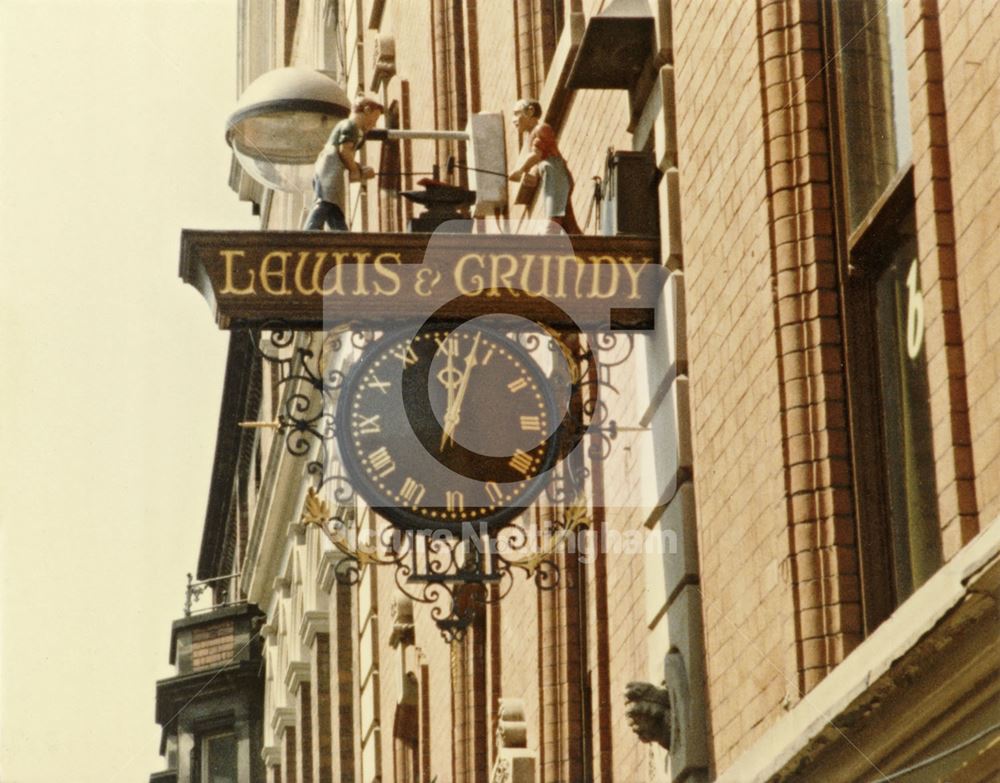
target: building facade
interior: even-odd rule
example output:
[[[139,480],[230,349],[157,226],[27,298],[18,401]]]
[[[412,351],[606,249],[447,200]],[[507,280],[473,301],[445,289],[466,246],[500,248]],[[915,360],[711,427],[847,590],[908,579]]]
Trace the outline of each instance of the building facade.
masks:
[[[655,234],[666,275],[653,329],[604,350],[606,425],[590,430],[576,499],[585,519],[579,537],[554,555],[562,578],[552,590],[518,577],[504,598],[483,608],[460,639],[444,640],[431,609],[404,596],[390,567],[366,566],[348,583],[338,577],[345,556],[311,520],[305,454],[290,449],[279,418],[290,398],[308,391],[287,362],[265,362],[256,350],[270,335],[234,329],[198,578],[225,582],[216,607],[195,623],[209,628],[247,613],[247,637],[224,662],[203,654],[198,671],[212,672],[251,650],[260,657],[259,683],[230,678],[235,707],[175,699],[190,668],[158,686],[158,712],[171,771],[152,779],[310,783],[329,781],[820,781],[931,780],[972,783],[1000,778],[1000,686],[996,650],[1000,580],[1000,265],[994,252],[1000,228],[1000,18],[990,5],[972,0],[761,0],[756,3],[602,0],[246,0],[239,4],[239,89],[276,67],[299,66],[326,71],[352,96],[364,91],[382,100],[386,128],[460,130],[481,113],[503,112],[507,162],[525,154],[508,121],[517,98],[538,98],[576,181],[571,200],[585,235]],[[400,193],[414,190],[423,171],[468,187],[469,149],[458,139],[367,142],[360,159],[381,173],[365,190],[352,184],[348,220],[355,233],[403,233],[416,210]],[[297,231],[312,194],[265,189],[235,162],[230,184],[259,210],[264,231]],[[511,183],[506,211],[479,216],[482,230],[530,231],[544,204],[529,186]],[[324,354],[346,373],[360,349],[312,330],[295,334],[293,346]],[[213,772],[203,738],[245,735],[230,769]],[[531,508],[525,516],[567,518],[569,502]],[[359,524],[379,528],[378,516],[361,504],[351,511]]]

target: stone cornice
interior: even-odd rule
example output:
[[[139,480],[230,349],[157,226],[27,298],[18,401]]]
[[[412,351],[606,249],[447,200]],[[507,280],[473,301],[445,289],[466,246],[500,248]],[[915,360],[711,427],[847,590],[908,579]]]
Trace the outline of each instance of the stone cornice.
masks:
[[[315,639],[317,633],[329,633],[329,616],[327,612],[314,610],[304,612],[301,621],[299,631],[302,641],[306,648],[311,648]]]
[[[311,681],[311,669],[309,663],[301,661],[293,661],[288,663],[284,679],[285,684],[291,694],[296,694],[301,684]]]
[[[285,598],[289,597],[291,582],[289,578],[282,576],[277,576],[272,582],[272,593],[280,593]]]
[[[272,714],[271,721],[272,729],[276,737],[281,737],[285,729],[296,725],[296,714],[294,709],[289,707],[281,707],[274,710]]]
[[[336,571],[338,564],[345,558],[341,553],[334,551],[326,551],[322,553],[317,570],[317,585],[324,592],[328,594],[332,592],[336,579]]]

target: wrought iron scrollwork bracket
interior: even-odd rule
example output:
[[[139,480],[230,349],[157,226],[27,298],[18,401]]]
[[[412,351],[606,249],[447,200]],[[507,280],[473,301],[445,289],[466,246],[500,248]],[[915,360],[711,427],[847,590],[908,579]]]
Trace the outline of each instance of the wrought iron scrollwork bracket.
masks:
[[[290,455],[307,460],[305,468],[309,484],[300,522],[318,527],[342,556],[333,572],[340,584],[357,584],[368,566],[392,566],[397,587],[414,601],[431,605],[430,614],[447,641],[459,640],[475,619],[481,606],[502,600],[512,588],[515,571],[521,571],[541,589],[553,590],[561,581],[557,554],[568,537],[591,525],[580,490],[590,473],[584,460],[565,459],[545,491],[549,502],[562,509],[544,532],[515,523],[491,534],[467,525],[464,530],[431,535],[388,527],[377,533],[360,528],[354,510],[356,493],[348,477],[336,470],[336,403],[346,379],[330,358],[348,346],[362,350],[375,339],[372,330],[348,324],[327,333],[318,351],[284,323],[267,324],[254,344],[259,358],[270,363],[278,376],[277,387],[286,390],[274,422],[245,423],[274,429]],[[552,365],[569,376],[569,390],[583,391],[578,415],[582,432],[591,437],[590,454],[608,455],[617,430],[601,397],[601,389],[614,390],[608,372],[628,359],[633,349],[632,335],[600,334],[588,346],[549,330],[549,349],[566,360]],[[521,341],[530,351],[540,346],[541,337],[531,334]]]

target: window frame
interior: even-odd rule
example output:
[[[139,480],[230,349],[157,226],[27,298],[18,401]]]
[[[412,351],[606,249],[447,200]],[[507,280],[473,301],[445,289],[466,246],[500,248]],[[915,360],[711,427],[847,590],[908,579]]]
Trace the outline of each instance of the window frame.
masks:
[[[210,749],[213,740],[231,738],[233,743],[234,755],[236,766],[233,770],[234,780],[239,781],[239,739],[234,729],[232,727],[225,729],[221,728],[202,734],[199,738],[200,751],[199,755],[200,777],[202,783],[214,783],[211,777],[210,760]]]
[[[852,480],[853,505],[859,573],[859,598],[862,610],[863,630],[865,637],[893,613],[904,598],[896,588],[897,565],[893,547],[894,525],[889,496],[887,440],[883,418],[885,413],[878,357],[879,335],[876,320],[876,289],[880,275],[889,269],[891,255],[884,250],[900,246],[902,221],[908,220],[915,204],[913,159],[901,161],[896,172],[853,230],[848,181],[848,143],[845,119],[844,70],[834,0],[821,2],[821,34],[824,50],[827,123],[830,140],[830,173],[835,253],[839,295]]]

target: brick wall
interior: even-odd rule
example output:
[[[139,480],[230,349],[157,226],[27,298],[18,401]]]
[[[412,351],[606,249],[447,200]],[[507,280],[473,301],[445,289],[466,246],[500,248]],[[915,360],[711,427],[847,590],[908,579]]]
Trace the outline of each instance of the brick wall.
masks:
[[[861,629],[833,236],[818,3],[778,0],[756,4],[674,3],[675,66],[698,511],[711,721],[716,766],[721,771],[793,702],[811,688],[859,642]],[[998,512],[996,304],[997,263],[985,249],[997,231],[996,202],[997,16],[988,5],[950,1],[907,3],[907,36],[918,231],[926,309],[926,339],[940,516],[945,556],[949,558]]]
[[[685,299],[701,581],[682,590],[699,594],[703,605],[712,761],[722,771],[850,651],[859,639],[860,619],[836,277],[818,6],[809,0],[760,0],[756,3],[675,0],[672,11]],[[942,535],[947,558],[1000,513],[1000,328],[1000,264],[990,255],[1000,227],[1000,122],[1000,14],[988,1],[906,0],[906,18],[919,247],[927,308],[927,350]],[[581,773],[575,734],[590,720],[594,780],[650,778],[650,753],[625,726],[622,692],[630,679],[658,679],[642,556],[611,552],[578,571],[564,557],[565,587],[549,595],[521,577],[485,621],[481,638],[453,648],[443,641],[426,608],[416,606],[414,660],[389,647],[390,607],[396,588],[389,573],[377,580],[375,605],[377,738],[383,778],[393,769],[393,720],[406,666],[427,672],[420,685],[423,775],[477,781],[491,761],[497,698],[524,699],[530,749],[537,751],[541,780],[573,779]],[[468,1],[464,7],[467,94],[481,111],[501,111],[509,123],[511,103],[527,89],[516,73],[518,13],[533,4]],[[387,0],[380,32],[396,36],[397,69],[384,98],[400,103],[409,128],[433,128],[436,121],[432,5],[444,14],[447,1]],[[589,177],[602,174],[607,148],[632,149],[625,91],[584,91],[574,94],[558,131],[559,144],[578,183],[572,200],[581,225],[590,211]],[[588,489],[600,507],[595,525],[619,532],[642,531],[646,518],[633,501],[642,486],[638,438],[618,441],[619,459]],[[356,747],[350,682],[341,679],[302,714],[322,715],[332,693],[340,734],[328,749],[320,730],[320,757],[332,752],[345,779]],[[232,633],[216,630],[194,641],[195,669],[224,662],[232,652]],[[310,739],[287,730],[284,777],[303,776]],[[404,143],[403,168],[428,171],[436,156],[434,143]],[[270,228],[295,227],[298,201],[277,195]],[[614,412],[619,423],[637,424],[648,401],[624,397]],[[342,679],[351,667],[343,636],[357,631],[348,618],[337,626],[336,660]],[[371,2],[350,3],[349,31],[365,30]],[[364,87],[370,61],[354,61],[347,93]],[[566,11],[598,12],[603,0],[566,1]],[[671,453],[668,431],[654,424],[658,458]],[[541,216],[537,203],[510,209],[514,221]],[[314,25],[317,3],[300,7],[299,25]],[[468,695],[454,693],[455,684],[486,694],[470,711]],[[518,139],[507,131],[510,167],[519,157]],[[358,58],[371,57],[374,31],[367,30]],[[303,64],[311,65],[313,45],[294,49]],[[378,216],[376,186],[371,186],[368,214]],[[587,625],[573,626],[582,603]],[[583,693],[589,692],[591,711],[583,716]],[[318,762],[314,774],[325,780],[328,768]]]
[[[197,627],[192,630],[192,670],[196,671],[210,667],[224,665],[230,663],[234,653],[235,631],[232,620],[221,622],[204,627]]]
[[[313,689],[311,721],[314,727],[313,760],[312,765],[315,770],[315,783],[334,783],[333,763],[334,759],[331,688],[333,672],[331,666],[330,637],[328,633],[316,633],[311,659],[312,672],[311,683]]]
[[[1000,218],[1000,15],[995,3],[948,0],[944,2],[908,3],[907,18],[910,28],[911,86],[915,134],[914,161],[918,178],[925,186],[938,184],[950,174],[948,203],[917,202],[924,221],[919,240],[923,254],[933,240],[940,257],[941,283],[933,304],[954,315],[942,325],[938,361],[959,381],[964,370],[965,400],[956,399],[947,411],[943,405],[936,407],[935,436],[941,429],[957,447],[949,483],[938,488],[951,494],[942,497],[945,552],[948,557],[981,526],[993,522],[1000,514],[1000,354],[1000,264],[995,258]],[[967,415],[961,410],[963,401],[969,406]],[[932,53],[921,58],[920,47]]]
[[[961,338],[963,313],[969,318],[977,306],[973,301],[963,308],[958,291],[953,184],[950,177],[953,152],[949,137],[949,117],[942,82],[941,28],[935,1],[918,6],[911,2],[907,8],[907,41],[912,126],[914,130],[914,182],[922,283],[926,309],[925,334],[940,520],[942,526],[944,558],[948,559],[979,529],[970,437],[969,390],[967,384],[965,347]],[[961,283],[977,276],[974,272]]]
[[[577,779],[584,763],[579,746],[583,692],[578,647],[582,642],[577,623],[579,577],[571,564],[567,590],[541,596],[534,583],[518,572],[512,592],[493,610],[499,639],[490,656],[486,690],[488,746],[491,750],[497,699],[503,697],[525,700],[529,747],[538,751],[540,780]],[[584,570],[586,600],[591,620],[586,666],[592,695],[591,721],[594,727],[595,762],[600,753],[598,734],[604,731],[605,769],[617,779],[632,780],[646,776],[647,753],[624,722],[622,692],[627,681],[644,678],[647,669],[641,556],[629,555],[610,564],[608,585],[611,597],[599,616],[595,611],[594,564]],[[559,145],[575,177],[574,208],[581,223],[587,218],[591,200],[590,176],[602,176],[608,146],[630,150],[627,95],[620,91],[577,92],[559,131]],[[509,124],[511,106],[520,93],[515,71],[515,10],[512,4],[477,2],[466,16],[466,52],[480,60],[469,65],[469,99],[479,99],[481,111],[501,111]],[[431,11],[427,3],[414,0],[389,0],[384,11],[381,32],[397,36],[397,75],[388,86],[387,100],[402,100],[402,80],[408,83],[411,127],[434,128],[434,61],[431,55]],[[456,719],[451,689],[451,670],[458,666],[469,680],[473,667],[443,641],[426,608],[415,606],[417,644],[429,674],[430,772],[442,779],[465,778],[451,767],[453,751],[475,759],[472,748],[455,748]],[[392,757],[391,725],[398,692],[400,657],[393,652],[380,660],[381,711],[383,774]],[[597,625],[613,632],[615,671],[597,674]],[[434,155],[434,144],[413,142],[411,167],[419,172],[430,168]],[[395,589],[390,580],[379,581],[379,613],[385,616]],[[540,217],[542,206],[539,200],[530,206],[510,208],[514,221]],[[611,502],[624,503],[633,487],[617,478],[608,479],[617,494]],[[512,169],[519,156],[518,138],[507,129],[508,164]],[[640,518],[618,516],[609,523],[620,529],[642,527]],[[382,625],[382,650],[387,649],[388,623]],[[585,2],[587,13],[597,12],[600,2]],[[566,2],[567,15],[575,3]],[[611,742],[616,750],[612,766]]]
[[[788,555],[787,500],[782,457],[784,450],[775,330],[773,285],[756,11],[754,4],[677,2],[673,10],[678,142],[680,168],[692,418],[705,625],[709,707],[716,765],[720,770],[776,717],[787,691],[797,688],[790,586],[776,565]]]

